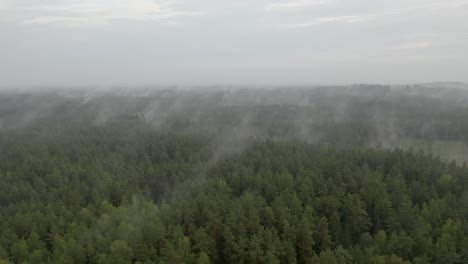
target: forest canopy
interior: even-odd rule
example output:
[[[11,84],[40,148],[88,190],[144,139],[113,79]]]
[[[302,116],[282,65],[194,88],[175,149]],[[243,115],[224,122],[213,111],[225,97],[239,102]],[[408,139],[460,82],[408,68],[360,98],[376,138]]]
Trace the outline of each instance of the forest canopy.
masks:
[[[143,95],[112,94],[6,93],[0,101],[0,263],[338,263],[468,263],[468,169],[465,165],[464,147],[460,147],[456,162],[444,154],[455,146],[465,146],[468,139],[468,110],[465,106],[466,92],[450,88],[444,95],[420,92],[421,87],[394,88],[383,86],[358,86],[345,88],[256,90],[196,91],[162,90]],[[446,151],[434,152],[434,141],[444,145]]]

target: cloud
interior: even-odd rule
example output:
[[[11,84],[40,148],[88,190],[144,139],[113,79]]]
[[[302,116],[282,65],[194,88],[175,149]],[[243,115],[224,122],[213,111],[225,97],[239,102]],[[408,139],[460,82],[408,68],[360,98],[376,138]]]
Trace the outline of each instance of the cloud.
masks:
[[[435,15],[439,16],[450,9],[455,10],[456,8],[460,12],[466,11],[468,6],[468,0],[417,0],[410,2],[397,0],[386,6],[381,6],[380,9],[372,10],[370,5],[363,4],[357,5],[357,9],[353,8],[338,1],[326,0],[306,1],[308,0],[294,0],[290,1],[276,2],[267,5],[267,10],[278,10],[295,8],[299,9],[303,7],[316,5],[331,4],[323,12],[331,10],[349,9],[354,11],[354,14],[330,14],[330,16],[321,16],[311,20],[287,24],[278,25],[283,28],[304,28],[333,23],[352,23],[372,20],[387,17],[418,16],[425,16],[430,17]],[[363,12],[359,15],[359,10]]]
[[[295,9],[322,5],[327,3],[330,1],[324,0],[289,0],[287,1],[277,1],[269,3],[265,6],[265,10],[269,11],[273,11],[289,9]]]
[[[7,13],[11,19],[24,24],[52,24],[71,25],[94,24],[106,24],[116,20],[143,21],[167,21],[175,17],[198,15],[198,12],[179,10],[172,1],[168,0],[163,1],[143,0],[65,0],[61,1],[50,1],[40,4],[36,3],[24,4],[14,2],[6,6],[3,12]]]
[[[320,17],[315,19],[311,21],[301,23],[289,24],[284,24],[280,25],[281,27],[288,28],[303,28],[315,26],[323,24],[334,23],[352,23],[375,19],[379,16],[377,15],[360,15],[362,16],[354,15],[348,15],[346,16],[334,16]]]
[[[432,3],[427,6],[427,8],[435,10],[438,10],[448,8],[459,8],[468,6],[468,1],[466,0],[447,0],[443,1],[437,1]]]
[[[432,43],[428,41],[420,41],[416,42],[410,42],[399,45],[392,47],[392,49],[397,50],[417,49],[424,49],[433,46],[433,43]]]

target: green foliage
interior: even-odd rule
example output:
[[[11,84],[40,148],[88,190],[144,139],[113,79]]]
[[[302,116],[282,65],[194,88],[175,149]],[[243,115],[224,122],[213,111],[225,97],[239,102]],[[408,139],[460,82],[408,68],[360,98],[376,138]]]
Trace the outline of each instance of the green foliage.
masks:
[[[429,156],[398,150],[391,151],[358,147],[330,147],[292,142],[270,141],[258,142],[240,153],[220,159],[210,153],[210,147],[220,147],[205,137],[141,132],[129,137],[119,130],[98,128],[65,135],[10,134],[5,132],[1,138],[0,169],[0,263],[294,263],[464,263],[468,260],[467,183],[468,168],[444,163]]]

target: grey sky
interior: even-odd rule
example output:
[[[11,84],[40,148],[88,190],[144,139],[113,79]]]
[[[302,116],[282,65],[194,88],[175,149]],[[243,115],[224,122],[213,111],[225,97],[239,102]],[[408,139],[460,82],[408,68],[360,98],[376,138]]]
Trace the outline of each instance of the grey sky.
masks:
[[[229,0],[0,0],[0,86],[85,85],[162,85],[255,84],[259,85],[353,83],[359,82],[402,83],[441,81],[468,81],[468,0]]]

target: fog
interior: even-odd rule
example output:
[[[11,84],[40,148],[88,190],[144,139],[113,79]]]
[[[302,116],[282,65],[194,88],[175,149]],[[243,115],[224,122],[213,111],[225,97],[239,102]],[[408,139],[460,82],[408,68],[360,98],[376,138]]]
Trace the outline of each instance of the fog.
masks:
[[[212,137],[220,155],[239,150],[252,141],[261,139],[296,140],[313,143],[377,146],[398,146],[415,140],[464,142],[467,138],[464,113],[468,105],[468,85],[461,83],[431,83],[426,84],[399,86],[368,85],[291,87],[273,88],[243,87],[152,88],[96,90],[92,89],[71,90],[53,89],[46,91],[2,91],[0,99],[0,129],[7,131],[18,131],[36,129],[46,133],[66,132],[103,127],[113,127],[133,135],[135,130],[140,130],[184,134],[200,134]]]
[[[84,0],[0,0],[0,263],[468,263],[468,51],[468,0]]]
[[[468,15],[468,0],[368,1],[314,0],[204,1],[168,0],[76,0],[64,1],[0,0],[0,129],[7,131],[54,129],[60,131],[117,126],[125,132],[134,127],[145,130],[208,135],[214,138],[219,154],[240,150],[253,139],[291,139],[314,143],[396,146],[414,140],[465,140],[465,126],[456,125],[455,115],[466,108],[468,56],[468,24],[462,22]]]

